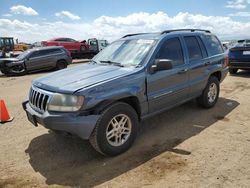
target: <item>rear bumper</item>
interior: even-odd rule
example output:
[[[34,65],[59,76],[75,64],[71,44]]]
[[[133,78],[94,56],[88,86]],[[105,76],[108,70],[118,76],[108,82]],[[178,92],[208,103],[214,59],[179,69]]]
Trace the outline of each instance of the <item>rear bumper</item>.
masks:
[[[65,131],[78,136],[83,139],[89,139],[90,136],[95,127],[96,123],[100,116],[101,115],[92,115],[82,116],[78,114],[80,113],[53,113],[53,114],[46,111],[45,113],[41,114],[37,112],[30,106],[28,101],[26,101],[22,103],[23,107],[23,108],[26,112],[29,121],[36,126],[39,124],[43,125],[45,128],[53,130]]]
[[[230,61],[229,64],[229,68],[233,68],[244,69],[250,69],[250,62],[235,61]]]

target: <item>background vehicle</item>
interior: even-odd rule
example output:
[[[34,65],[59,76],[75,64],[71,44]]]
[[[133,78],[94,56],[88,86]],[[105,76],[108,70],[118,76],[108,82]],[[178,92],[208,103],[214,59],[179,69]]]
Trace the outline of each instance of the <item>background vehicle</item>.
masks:
[[[1,50],[5,49],[5,52],[9,52],[14,50],[14,41],[13,37],[0,37],[0,50]]]
[[[101,153],[107,155],[117,155],[129,149],[136,137],[140,121],[197,97],[198,104],[206,108],[214,107],[218,99],[220,88],[220,84],[224,79],[228,71],[226,55],[220,42],[216,36],[205,30],[186,29],[184,30],[168,30],[160,33],[138,34],[126,35],[121,39],[112,43],[93,58],[91,63],[79,66],[52,74],[34,81],[30,91],[29,100],[23,103],[23,107],[27,114],[28,119],[36,126],[40,123],[49,129],[68,132],[77,135],[83,139],[88,139],[94,148]],[[46,100],[37,96],[46,96]],[[44,106],[39,105],[41,102]]]
[[[86,40],[84,40],[80,42],[70,38],[56,38],[58,39],[54,39],[47,41],[43,41],[41,42],[42,46],[63,46],[63,47],[71,52],[72,57],[82,57],[88,55],[92,56],[96,54],[108,45],[108,42],[105,40],[98,40],[94,38],[90,39],[89,38],[87,43]]]
[[[246,70],[250,70],[250,39],[248,40],[239,40],[235,47],[231,48],[229,51],[229,70],[230,74],[236,74],[238,70],[239,69]]]
[[[20,42],[22,43],[16,43],[14,46],[14,51],[25,51],[31,48],[31,44]]]
[[[65,49],[62,47],[45,47],[41,48],[36,48],[28,50],[24,52],[15,58],[4,58],[0,59],[0,69],[2,73],[9,75],[9,74],[13,75],[20,75],[24,74],[28,72],[35,71],[50,69],[54,69],[58,70],[66,68],[68,64],[72,63],[72,59],[69,52]]]

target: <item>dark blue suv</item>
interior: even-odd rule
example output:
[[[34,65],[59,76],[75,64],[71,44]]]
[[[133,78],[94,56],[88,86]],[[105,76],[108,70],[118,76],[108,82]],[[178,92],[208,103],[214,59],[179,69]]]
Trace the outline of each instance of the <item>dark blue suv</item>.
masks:
[[[33,81],[28,100],[23,103],[28,119],[36,126],[40,124],[47,128],[57,132],[64,131],[78,136],[83,139],[88,139],[95,149],[104,155],[117,155],[127,150],[135,140],[139,124],[142,120],[181,104],[195,98],[202,107],[209,108],[215,105],[219,96],[220,86],[228,71],[227,65],[228,61],[221,44],[216,36],[205,30],[185,29],[181,30],[169,30],[158,33],[130,34],[114,42],[94,57],[89,63],[53,73]]]

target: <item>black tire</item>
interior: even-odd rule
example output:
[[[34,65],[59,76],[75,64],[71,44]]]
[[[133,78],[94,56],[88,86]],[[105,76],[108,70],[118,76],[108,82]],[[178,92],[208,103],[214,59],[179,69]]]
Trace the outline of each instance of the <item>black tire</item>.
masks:
[[[238,70],[237,68],[229,68],[229,73],[232,74],[236,74]]]
[[[56,70],[61,70],[67,68],[67,63],[65,62],[67,61],[61,60],[57,62],[56,65]]]
[[[220,88],[220,83],[217,77],[213,76],[212,75],[209,79],[207,84],[204,90],[203,91],[201,96],[197,98],[197,101],[199,105],[205,108],[210,108],[214,106],[217,102],[219,96]],[[210,87],[212,87],[212,86],[216,87],[216,91],[217,91],[215,95],[213,95],[214,100],[212,100],[209,96]]]
[[[126,103],[120,102],[118,102],[110,106],[101,113],[101,117],[100,117],[92,134],[91,135],[89,140],[91,144],[95,149],[97,151],[104,155],[113,156],[118,155],[128,150],[132,145],[137,135],[139,122],[138,120],[138,116],[135,110],[131,106]],[[106,132],[107,131],[112,119],[116,117],[119,117],[119,115],[124,115],[129,118],[126,122],[130,123],[131,127],[130,135],[128,136],[126,141],[121,145],[117,146],[110,144],[110,140],[107,139]]]
[[[18,65],[11,67],[9,71],[4,73],[7,75],[16,76],[21,76],[26,74],[27,72],[26,68],[24,64],[19,64],[21,65]]]

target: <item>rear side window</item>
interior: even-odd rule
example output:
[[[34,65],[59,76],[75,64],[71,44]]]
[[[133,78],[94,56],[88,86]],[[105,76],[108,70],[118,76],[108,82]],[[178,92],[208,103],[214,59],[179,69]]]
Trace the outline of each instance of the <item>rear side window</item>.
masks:
[[[224,52],[222,47],[218,39],[213,35],[206,35],[204,36],[205,40],[204,41],[208,51],[210,54],[211,55],[215,55],[220,54]]]
[[[156,57],[158,59],[168,59],[173,61],[173,66],[175,66],[179,65],[184,64],[183,52],[182,49],[181,44],[179,38],[173,38],[164,42]]]
[[[189,58],[191,61],[194,60],[199,60],[203,58],[201,50],[198,42],[195,36],[192,36],[188,37],[184,37],[184,39],[186,43],[188,51],[189,57]]]

